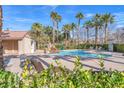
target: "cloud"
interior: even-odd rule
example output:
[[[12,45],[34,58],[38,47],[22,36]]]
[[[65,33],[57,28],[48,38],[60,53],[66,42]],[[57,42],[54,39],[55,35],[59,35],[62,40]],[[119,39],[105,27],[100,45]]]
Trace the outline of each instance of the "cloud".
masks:
[[[124,12],[120,12],[116,13],[113,13],[113,15],[118,16],[124,16]]]
[[[94,14],[92,13],[88,13],[84,15],[88,18],[94,16]]]
[[[114,28],[116,29],[117,28],[124,27],[124,12],[117,12],[112,14],[115,16],[115,24],[114,22],[115,26]]]
[[[55,10],[58,6],[59,8],[59,5],[44,5],[46,6],[41,6],[41,10],[43,10],[44,11],[49,9],[51,11]]]
[[[59,5],[50,5],[52,11],[56,9]]]
[[[116,25],[116,28],[124,27],[124,25]]]
[[[30,22],[34,21],[34,20],[26,18],[15,18],[15,21],[22,22],[26,22],[26,21]]]

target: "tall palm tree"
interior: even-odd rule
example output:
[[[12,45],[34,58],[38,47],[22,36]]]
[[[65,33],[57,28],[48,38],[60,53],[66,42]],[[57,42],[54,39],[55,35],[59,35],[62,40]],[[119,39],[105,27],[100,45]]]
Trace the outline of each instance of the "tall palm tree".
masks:
[[[4,65],[3,56],[3,50],[2,39],[2,35],[1,37],[2,33],[2,17],[3,19],[2,12],[2,6],[0,6],[0,69],[4,69]]]
[[[53,27],[51,26],[44,26],[44,32],[48,37],[50,40],[51,43],[52,41],[52,35]]]
[[[71,25],[72,34],[73,42],[74,44],[74,31],[76,27],[76,25],[77,24],[73,23]]]
[[[97,14],[93,17],[93,21],[92,19],[93,23],[93,27],[95,28],[95,44],[97,50],[98,38],[98,31],[102,28],[103,24],[103,22],[101,18],[101,15]]]
[[[57,23],[56,25],[57,14],[58,16],[57,12],[53,12],[53,10],[50,15],[51,18],[53,23],[53,30],[52,34],[53,36],[53,40],[52,40],[54,45],[55,41],[55,35],[56,37],[55,32],[56,28],[57,29],[56,27]]]
[[[102,18],[102,19],[104,23],[105,34],[104,43],[107,44],[108,42],[108,25],[113,23],[114,21],[114,16],[109,13],[107,13],[103,15]]]
[[[89,20],[90,21],[86,21],[83,26],[86,30],[87,32],[87,43],[89,43],[89,29],[93,27],[93,25],[91,21]]]
[[[32,38],[36,41],[37,47],[39,50],[40,46],[41,37],[43,37],[43,32],[42,31],[43,29],[42,24],[38,23],[33,23],[32,27],[31,28],[31,33],[30,34]]]
[[[57,29],[57,36],[56,34],[57,38],[57,43],[58,41],[58,37],[59,25],[58,27],[59,23],[59,21],[60,23],[62,19],[61,15],[57,15],[56,19]]]
[[[79,14],[78,12],[76,16],[75,16],[78,20],[78,26],[77,24],[78,28],[77,27],[78,31],[77,36],[78,41],[78,45],[79,43],[80,38],[79,40],[80,32],[80,24],[81,20],[85,17],[84,16],[80,11]]]
[[[63,30],[65,34],[66,45],[67,47],[67,41],[68,41],[70,36],[71,26],[70,24],[65,24],[67,25],[63,25],[62,30]]]

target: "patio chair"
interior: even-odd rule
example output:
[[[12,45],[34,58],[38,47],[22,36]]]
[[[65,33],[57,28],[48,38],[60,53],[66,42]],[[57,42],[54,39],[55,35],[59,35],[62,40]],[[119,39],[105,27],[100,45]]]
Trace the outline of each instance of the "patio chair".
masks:
[[[22,68],[25,64],[26,60],[26,55],[22,54],[21,56],[20,54],[20,65]]]
[[[101,45],[98,49],[100,52],[102,49]]]
[[[40,61],[39,60],[35,58],[31,58],[30,60],[32,65],[34,66],[36,71],[39,73],[44,70],[44,68]]]

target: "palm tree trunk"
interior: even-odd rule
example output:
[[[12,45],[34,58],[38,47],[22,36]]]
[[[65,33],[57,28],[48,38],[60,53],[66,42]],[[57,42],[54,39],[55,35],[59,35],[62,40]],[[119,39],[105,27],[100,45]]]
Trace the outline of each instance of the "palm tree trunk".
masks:
[[[108,42],[107,43],[108,39],[108,37],[107,33],[108,35],[107,28],[107,24],[105,24],[105,36],[104,43],[107,44]]]
[[[52,40],[54,45],[55,43],[55,21],[53,21],[53,30],[52,35],[53,33],[53,39]]]
[[[72,40],[74,44],[74,30],[72,30]]]
[[[87,43],[89,43],[89,29],[87,27]]]
[[[79,18],[78,25],[78,33],[77,34],[78,44],[79,46],[79,42],[80,38],[79,40],[80,30],[80,20]]]
[[[2,33],[2,6],[0,6],[0,69],[4,69],[4,65],[3,56],[3,50],[2,39],[2,35],[1,37]]]
[[[66,36],[66,47],[67,47],[68,35],[67,31],[65,34]]]
[[[57,23],[57,32],[56,37],[58,43],[58,21]]]
[[[95,31],[95,46],[97,50],[98,38],[98,28],[96,26]]]

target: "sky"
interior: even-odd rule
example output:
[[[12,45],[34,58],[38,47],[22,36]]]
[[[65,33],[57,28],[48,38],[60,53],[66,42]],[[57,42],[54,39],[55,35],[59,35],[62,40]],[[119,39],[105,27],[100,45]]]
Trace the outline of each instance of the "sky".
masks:
[[[92,18],[94,14],[98,13],[102,14],[106,13],[110,13],[114,15],[115,17],[115,23],[111,25],[110,29],[113,30],[114,30],[119,27],[124,27],[124,6],[109,6],[111,5],[105,6],[100,5],[95,6],[87,5],[68,5],[65,6],[59,5],[60,6],[56,5],[32,5],[34,6],[26,5],[27,6],[21,5],[4,5],[3,8],[3,28],[5,31],[8,27],[10,30],[23,31],[30,30],[33,23],[38,22],[44,25],[48,25],[52,26],[52,22],[50,18],[50,15],[51,11],[55,11],[62,16],[62,20],[60,24],[59,25],[60,29],[65,24],[71,23],[73,22],[77,23],[77,18],[76,20],[75,16],[78,12],[82,12],[84,14],[85,18],[81,21],[81,26],[87,20],[91,19]]]

